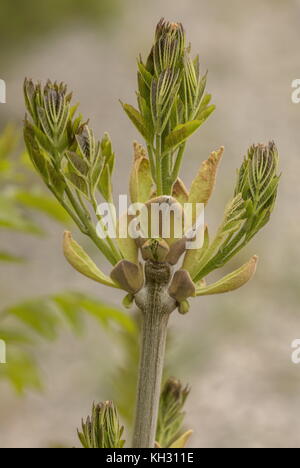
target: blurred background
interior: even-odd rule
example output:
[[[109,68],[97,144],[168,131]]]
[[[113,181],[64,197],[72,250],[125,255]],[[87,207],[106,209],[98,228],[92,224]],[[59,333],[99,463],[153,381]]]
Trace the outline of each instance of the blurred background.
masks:
[[[299,286],[300,264],[299,236],[300,164],[299,135],[300,107],[291,102],[291,81],[300,77],[299,23],[300,0],[254,0],[250,2],[211,0],[164,1],[110,0],[54,0],[50,2],[1,0],[0,35],[0,78],[7,82],[7,105],[0,104],[0,130],[10,121],[20,129],[24,113],[22,85],[25,76],[38,80],[52,79],[65,81],[81,105],[81,111],[99,137],[106,131],[110,133],[117,156],[114,184],[117,192],[126,193],[132,155],[132,141],[139,137],[120,107],[118,98],[134,104],[136,84],[136,58],[140,52],[145,56],[150,48],[156,23],[162,17],[183,23],[195,54],[199,52],[203,71],[209,69],[208,88],[218,109],[189,143],[182,175],[189,185],[199,165],[212,150],[224,144],[226,151],[219,173],[217,188],[205,213],[211,232],[217,227],[226,202],[231,197],[237,168],[250,144],[275,139],[280,152],[282,176],[277,206],[269,224],[228,267],[228,271],[240,265],[256,252],[260,258],[257,274],[249,285],[229,295],[214,296],[194,300],[191,312],[185,317],[174,312],[171,322],[171,340],[168,358],[171,371],[193,387],[187,405],[186,426],[194,428],[191,447],[300,447],[300,366],[291,363],[291,342],[300,336]],[[92,402],[119,396],[135,359],[135,344],[116,326],[107,331],[107,323],[83,313],[75,334],[63,325],[47,340],[37,337],[25,365],[31,376],[18,383],[11,368],[0,380],[0,447],[21,447],[78,446],[75,429],[89,412]],[[45,234],[39,236],[0,229],[1,248],[28,259],[20,265],[13,262],[0,264],[0,307],[12,330],[15,326],[8,312],[16,304],[38,297],[42,298],[68,291],[90,295],[115,310],[120,309],[122,295],[86,280],[69,267],[62,256],[62,232],[69,222],[57,215],[55,220],[44,214],[26,214]],[[39,179],[31,172],[25,190],[39,185]],[[93,247],[71,227],[75,236],[93,253]],[[19,155],[23,150],[21,140],[13,151]],[[47,314],[46,333],[53,324]],[[124,418],[131,405],[124,402]],[[18,177],[22,177],[24,171],[18,165]],[[30,359],[34,361],[38,371],[31,368]],[[18,372],[26,373],[22,364]]]

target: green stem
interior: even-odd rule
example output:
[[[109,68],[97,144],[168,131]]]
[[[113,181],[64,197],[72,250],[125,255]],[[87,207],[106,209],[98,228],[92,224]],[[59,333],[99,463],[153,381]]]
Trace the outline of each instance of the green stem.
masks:
[[[153,149],[151,145],[149,144],[148,143],[147,148],[150,164],[151,172],[153,180],[154,182],[156,178],[156,176],[155,162],[154,160]]]
[[[172,184],[170,184],[171,168],[171,154],[167,154],[163,156],[162,161],[162,174],[163,194],[166,195],[170,195],[171,193]]]
[[[180,170],[182,163],[184,151],[185,151],[186,143],[183,143],[180,147],[177,155],[173,170],[172,174],[172,178],[173,184],[175,183],[179,175]]]
[[[95,228],[90,220],[89,214],[82,208],[80,204],[75,198],[70,188],[66,185],[66,194],[69,200],[80,220],[85,227],[84,233],[88,235],[103,254],[112,265],[116,264],[118,260],[114,255],[112,251],[98,235]]]
[[[218,252],[215,256],[207,261],[194,279],[196,282],[200,280],[214,270],[223,266],[234,256],[245,246],[247,242],[243,242],[239,245],[238,245],[241,240],[245,235],[245,231],[242,229],[223,250]]]
[[[108,235],[105,239],[108,245],[111,250],[115,260],[114,263],[115,265],[118,261],[122,260],[122,257],[119,251],[116,247],[113,240]],[[104,226],[102,217],[98,214],[97,213],[97,209],[98,205],[96,199],[94,199],[93,202],[93,206],[95,213],[103,231],[105,231],[105,226]],[[98,237],[100,240],[99,236]]]
[[[163,195],[162,176],[162,168],[161,149],[161,135],[157,135],[156,140],[156,178],[157,192],[157,196],[159,196]]]
[[[71,218],[79,228],[82,233],[87,234],[87,230],[86,227],[77,216],[67,203],[57,194],[55,190],[51,185],[47,184],[46,184],[49,189],[61,205],[69,215]]]

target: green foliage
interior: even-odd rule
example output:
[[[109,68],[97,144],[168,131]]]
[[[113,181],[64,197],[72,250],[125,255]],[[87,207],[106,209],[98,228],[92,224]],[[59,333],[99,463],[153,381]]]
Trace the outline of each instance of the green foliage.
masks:
[[[91,417],[87,418],[86,422],[82,422],[82,432],[78,431],[78,436],[83,447],[84,448],[123,448],[125,441],[121,439],[124,429],[120,424],[117,411],[112,401],[107,401],[97,405],[93,405]]]
[[[42,383],[37,365],[33,353],[34,347],[38,342],[38,337],[52,341],[57,339],[61,330],[66,324],[76,334],[82,334],[85,319],[88,315],[97,320],[97,322],[115,337],[121,333],[130,336],[136,336],[137,330],[135,321],[123,312],[116,308],[108,305],[97,299],[83,294],[70,292],[63,293],[34,299],[8,307],[3,311],[0,317],[0,337],[6,341],[8,354],[7,364],[0,367],[0,378],[8,379],[18,392],[22,393],[27,388],[41,388]],[[23,361],[24,369],[20,372]]]
[[[138,90],[137,94],[138,110],[128,104],[122,104],[125,111],[147,143],[149,157],[151,164],[153,180],[157,187],[157,195],[167,195],[172,194],[173,186],[177,180],[186,141],[205,121],[216,107],[209,105],[211,95],[204,95],[206,84],[207,74],[201,76],[198,56],[193,60],[190,56],[190,46],[186,46],[185,33],[181,24],[169,23],[162,19],[157,26],[154,44],[145,63],[140,56],[138,60]]]
[[[218,230],[216,236],[211,243],[203,253],[198,264],[198,271],[193,279],[197,282],[213,270],[221,267],[240,251],[268,221],[273,210],[277,194],[278,185],[280,177],[277,175],[278,165],[278,152],[274,143],[270,142],[267,146],[263,145],[254,145],[250,148],[244,161],[238,172],[237,182],[234,192],[234,197],[225,210],[223,221]]]
[[[49,189],[84,234],[88,235],[100,250],[113,265],[122,259],[122,255],[114,241],[108,237],[104,240],[97,235],[95,227],[96,221],[102,222],[102,218],[98,211],[98,195],[102,197],[106,202],[113,203],[111,176],[114,166],[115,156],[109,136],[105,134],[101,141],[96,140],[92,131],[82,119],[81,115],[75,117],[77,106],[71,106],[72,94],[68,93],[66,85],[48,82],[43,88],[39,82],[36,86],[32,81],[26,79],[24,83],[24,94],[27,110],[31,118],[31,122],[26,118],[24,128],[24,135],[25,141],[31,161]]]
[[[124,300],[124,305],[129,306],[135,301],[145,314],[169,314],[177,307],[183,315],[189,311],[189,298],[197,295],[216,294],[234,290],[246,283],[255,273],[257,256],[213,285],[207,286],[204,278],[212,271],[225,265],[269,220],[276,198],[279,178],[277,174],[278,154],[275,144],[251,146],[239,172],[233,197],[226,206],[223,219],[215,236],[211,241],[206,227],[203,247],[191,251],[187,250],[187,232],[175,243],[172,235],[158,240],[144,238],[137,243],[99,237],[95,228],[95,223],[103,227],[104,221],[98,211],[98,197],[113,203],[112,178],[115,159],[112,144],[107,134],[100,140],[96,139],[92,131],[72,103],[72,97],[65,84],[48,81],[44,87],[26,79],[24,85],[25,102],[28,113],[24,126],[24,137],[31,162],[57,200],[83,233],[89,237],[114,267],[109,278],[101,272],[85,251],[72,238],[70,233],[65,232],[64,253],[70,264],[85,276],[112,287],[119,287],[129,293]],[[146,141],[148,156],[142,148],[135,147],[135,159],[130,184],[132,200],[148,197],[145,205],[150,212],[153,203],[177,207],[182,214],[182,200],[194,204],[207,204],[214,188],[217,170],[224,148],[212,153],[203,164],[193,183],[189,194],[179,176],[187,139],[206,121],[215,108],[211,103],[211,96],[205,93],[207,75],[200,75],[199,58],[191,59],[190,46],[186,47],[185,35],[182,25],[161,20],[157,26],[154,43],[146,62],[140,57],[138,61],[138,108],[122,103],[124,110]],[[61,307],[72,324],[78,321],[77,307],[97,317],[106,327],[112,322],[118,324],[129,339],[125,344],[128,353],[126,358],[136,364],[136,324],[118,311],[101,305],[93,300],[76,295],[76,305],[71,306],[66,297],[48,297],[38,320],[35,301],[12,307],[7,312],[44,338],[55,339],[58,330],[53,307]],[[184,414],[182,410],[189,391],[177,381],[169,380],[162,391],[157,432],[157,445],[172,448],[184,447],[192,431],[180,433]],[[93,407],[92,416],[83,425],[79,437],[85,448],[114,448],[123,446],[122,433],[116,410],[110,401]],[[138,447],[154,446],[155,424],[147,424],[144,407],[155,407],[159,389],[160,359],[150,360],[147,348],[142,346],[142,363],[151,377],[140,382],[134,437]],[[131,380],[134,375],[123,367],[122,371],[128,390],[124,392],[128,402],[132,394]],[[32,207],[44,205],[32,199],[19,194],[18,200]],[[162,327],[152,330],[153,336],[164,333],[167,325],[166,321]],[[138,247],[147,266],[138,262]],[[183,265],[173,270],[184,253]],[[128,417],[123,399],[120,410]],[[145,194],[139,189],[142,182]],[[154,302],[152,294],[159,296]]]
[[[42,235],[43,231],[34,219],[33,215],[34,211],[38,211],[59,222],[68,223],[69,219],[65,212],[55,200],[44,193],[37,187],[32,186],[30,182],[32,174],[32,169],[28,167],[26,156],[20,152],[18,144],[19,140],[19,134],[13,125],[8,125],[4,130],[0,136],[0,181],[1,185],[0,200],[0,229],[2,229],[34,235]],[[9,252],[1,250],[0,255],[0,262],[9,262],[22,260],[16,252]]]
[[[29,388],[38,389],[42,388],[42,381],[37,363],[34,356],[34,351],[40,338],[52,341],[58,338],[60,331],[66,323],[75,334],[81,334],[83,330],[85,317],[90,316],[97,320],[99,324],[107,330],[119,334],[136,335],[136,322],[119,310],[87,295],[69,292],[65,292],[55,295],[36,298],[10,306],[0,312],[0,336],[7,344],[7,364],[0,367],[0,379],[8,380],[19,394]],[[58,222],[69,223],[70,218],[56,200],[48,196],[37,187],[31,185],[32,166],[28,164],[28,155],[20,154],[18,147],[18,133],[13,126],[7,126],[0,137],[0,179],[1,183],[0,202],[0,229],[4,229],[34,235],[42,235],[42,231],[32,215],[35,210]],[[0,250],[0,262],[19,262],[24,260],[15,252],[11,253]],[[105,161],[112,167],[112,151],[106,136],[102,144],[101,150],[105,155]]]

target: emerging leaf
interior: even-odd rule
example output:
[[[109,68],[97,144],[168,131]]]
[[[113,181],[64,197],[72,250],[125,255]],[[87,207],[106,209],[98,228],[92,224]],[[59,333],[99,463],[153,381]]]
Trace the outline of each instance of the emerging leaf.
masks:
[[[78,436],[83,447],[84,448],[123,448],[125,442],[122,438],[124,427],[120,425],[117,411],[112,401],[107,401],[98,405],[93,405],[92,412],[92,416],[87,418],[86,422],[82,421],[82,432],[78,431]]]
[[[147,129],[147,125],[144,121],[139,111],[129,104],[124,104],[121,102],[123,108],[126,113],[130,119],[137,129],[145,139],[147,142],[149,139],[149,134]]]
[[[185,448],[188,441],[193,433],[193,431],[192,430],[188,430],[175,441],[171,444],[170,448],[174,449],[177,448]]]
[[[224,151],[224,147],[221,147],[219,150],[212,152],[207,160],[203,162],[199,172],[196,177],[192,184],[189,196],[189,203],[200,203],[207,204],[208,201],[213,191],[215,185],[217,170],[222,157]]]
[[[184,415],[183,408],[190,391],[190,387],[186,386],[184,387],[180,381],[170,377],[166,382],[162,390],[160,398],[158,421],[156,439],[156,443],[162,448],[171,447],[173,442],[178,438],[183,423]]]
[[[199,266],[201,258],[204,254],[208,248],[209,244],[209,237],[208,228],[206,225],[204,233],[204,239],[203,246],[200,248],[196,250],[192,249],[187,250],[184,260],[182,268],[187,271],[188,271],[192,279],[196,279],[195,278],[199,270]]]
[[[151,174],[150,165],[149,160],[147,159],[145,151],[142,146],[135,142],[134,145],[134,161],[130,179],[130,194],[132,203],[145,203],[150,199],[152,190],[153,182]]]
[[[189,193],[186,187],[183,182],[180,178],[178,178],[173,187],[173,191],[172,195],[179,203],[183,205],[188,202],[189,197]]]
[[[238,269],[231,273],[226,276],[217,282],[208,286],[204,287],[196,287],[196,296],[208,295],[219,294],[229,292],[237,289],[241,287],[245,284],[252,278],[255,273],[257,265],[258,257],[254,255],[248,262]]]
[[[111,279],[99,270],[98,268],[83,249],[72,237],[70,232],[66,231],[64,235],[64,241],[63,246],[64,250],[64,254],[67,260],[71,265],[75,269],[82,274],[95,281],[100,283],[111,287],[118,288],[118,285]]]
[[[118,221],[117,226],[117,230],[118,234],[117,241],[118,246],[122,254],[123,258],[133,263],[138,264],[138,247],[136,241],[132,237],[128,231],[128,227],[130,220],[130,216],[125,212]],[[123,238],[123,233],[120,233],[123,222],[126,226],[126,231]]]
[[[202,122],[199,120],[194,120],[185,123],[177,125],[171,133],[165,138],[164,149],[165,152],[173,151],[179,146],[183,143],[201,126]]]

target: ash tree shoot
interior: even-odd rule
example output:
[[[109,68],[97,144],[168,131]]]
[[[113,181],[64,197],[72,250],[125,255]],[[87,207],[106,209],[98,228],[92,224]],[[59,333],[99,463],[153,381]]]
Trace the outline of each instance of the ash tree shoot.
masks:
[[[49,189],[72,218],[82,233],[88,236],[113,267],[108,275],[104,273],[73,238],[70,232],[65,232],[63,245],[66,259],[78,272],[108,287],[126,291],[124,305],[128,308],[135,303],[140,310],[142,320],[140,362],[132,446],[136,448],[167,447],[184,447],[192,431],[182,432],[183,406],[190,390],[175,379],[169,379],[161,390],[161,384],[169,317],[176,309],[181,314],[187,314],[192,300],[199,296],[227,293],[241,287],[251,279],[255,272],[257,261],[256,255],[239,268],[212,284],[206,282],[207,275],[223,266],[242,249],[269,220],[276,199],[278,183],[278,152],[274,143],[255,144],[248,149],[239,169],[231,198],[225,207],[223,218],[216,232],[211,234],[205,226],[203,245],[196,249],[187,249],[187,238],[185,234],[179,239],[174,236],[153,238],[147,233],[135,240],[131,236],[99,237],[95,226],[104,222],[98,208],[99,202],[114,203],[112,180],[116,157],[108,133],[98,140],[88,124],[78,112],[66,85],[48,81],[45,86],[25,79],[24,91],[27,113],[24,125],[24,138],[33,164]],[[223,155],[224,148],[213,151],[201,165],[188,191],[179,175],[188,140],[206,121],[215,109],[210,94],[205,93],[207,74],[201,74],[199,56],[191,56],[191,47],[186,42],[184,29],[180,23],[169,23],[162,19],[157,26],[153,45],[147,59],[138,58],[137,106],[121,102],[123,109],[144,140],[144,147],[135,142],[133,165],[129,184],[132,203],[140,203],[147,207],[150,219],[152,204],[167,204],[176,206],[179,212],[184,204],[207,206],[215,184],[217,170]],[[110,401],[96,406],[78,433],[83,448],[115,448],[124,446],[123,429],[119,423],[116,407]]]

